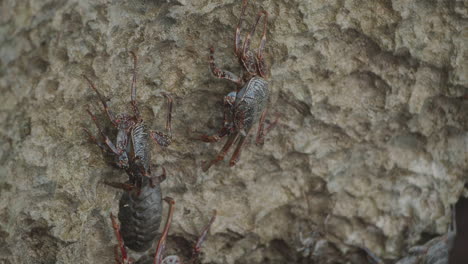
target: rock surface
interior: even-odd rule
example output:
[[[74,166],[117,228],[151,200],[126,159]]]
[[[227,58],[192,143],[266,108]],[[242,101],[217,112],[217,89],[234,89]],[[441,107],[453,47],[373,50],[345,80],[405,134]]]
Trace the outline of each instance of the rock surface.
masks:
[[[171,1],[143,0],[119,1],[3,0],[0,6],[0,263],[112,263],[115,240],[109,218],[110,212],[117,212],[120,192],[102,184],[103,180],[126,180],[123,172],[110,166],[98,147],[88,142],[80,127],[88,127],[97,132],[85,110],[88,104],[97,114],[100,106],[96,97],[80,75],[87,74],[110,100],[108,105],[117,112],[129,111],[130,87],[132,64],[128,51],[138,54],[138,98],[146,121],[154,129],[164,129],[166,106],[163,93],[170,93],[176,98],[173,119],[174,143],[164,150],[153,144],[153,162],[168,170],[168,178],[162,185],[163,195],[175,198],[176,210],[167,252],[188,256],[190,245],[216,208],[219,214],[204,248],[204,263],[311,263],[366,263],[359,246],[366,246],[384,259],[399,259],[411,247],[445,232],[450,221],[449,206],[461,197],[468,172],[468,101],[460,98],[468,92],[468,5],[461,0],[417,1],[364,0],[251,1],[246,13],[247,24],[251,25],[257,12],[263,8],[270,13],[267,48],[272,92],[270,118],[277,112],[282,115],[279,126],[271,131],[263,148],[250,143],[237,166],[230,168],[225,161],[204,174],[199,165],[215,155],[223,143],[209,144],[191,139],[202,132],[213,133],[220,126],[222,118],[222,97],[235,88],[232,84],[212,77],[207,63],[208,47],[213,44],[217,48],[216,61],[223,68],[235,72],[241,70],[233,54],[233,38],[240,11],[240,0],[175,0]],[[99,120],[111,128],[104,115],[98,114]]]

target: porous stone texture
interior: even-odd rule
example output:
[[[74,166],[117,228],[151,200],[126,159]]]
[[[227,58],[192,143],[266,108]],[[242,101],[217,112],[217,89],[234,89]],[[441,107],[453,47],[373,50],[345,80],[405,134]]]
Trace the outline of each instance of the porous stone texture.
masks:
[[[88,141],[81,128],[88,127],[97,135],[97,130],[84,109],[89,105],[113,140],[115,133],[102,111],[96,96],[80,75],[86,74],[108,99],[113,112],[130,112],[131,50],[138,55],[138,100],[145,120],[150,127],[163,131],[166,112],[165,92],[174,96],[173,133],[175,139],[167,150],[152,144],[153,162],[167,170],[168,178],[161,186],[164,195],[175,198],[176,208],[168,246],[168,254],[190,255],[190,246],[215,209],[218,215],[204,247],[203,263],[367,263],[360,247],[366,246],[382,258],[396,260],[404,256],[409,248],[446,232],[450,218],[450,207],[463,193],[468,170],[468,101],[461,98],[468,90],[468,5],[462,0],[417,1],[395,0],[358,0],[250,1],[242,33],[246,34],[261,8],[269,12],[266,57],[271,66],[269,79],[272,94],[268,119],[281,113],[279,125],[271,131],[264,146],[256,146],[251,138],[237,166],[231,168],[226,160],[203,174],[200,163],[215,156],[224,143],[211,144],[193,140],[201,133],[214,133],[222,124],[222,97],[236,88],[234,84],[213,78],[208,66],[208,46],[216,47],[216,61],[223,68],[239,74],[241,68],[233,54],[234,34],[240,13],[241,0],[142,0],[120,1],[2,0],[0,7],[0,263],[112,263],[115,240],[109,217],[110,212],[117,213],[121,192],[102,184],[103,180],[126,181],[125,173],[111,166],[98,147]],[[260,34],[257,30],[253,45],[257,45]]]

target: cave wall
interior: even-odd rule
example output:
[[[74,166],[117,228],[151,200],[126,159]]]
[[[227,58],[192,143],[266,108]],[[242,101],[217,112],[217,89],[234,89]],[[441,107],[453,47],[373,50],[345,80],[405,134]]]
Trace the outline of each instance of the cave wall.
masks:
[[[109,219],[110,212],[116,213],[120,192],[103,184],[104,180],[124,181],[126,177],[122,171],[110,166],[98,147],[88,141],[81,127],[97,132],[85,109],[89,106],[113,137],[111,125],[100,111],[99,100],[80,75],[84,74],[94,81],[115,112],[129,112],[132,61],[128,51],[134,51],[138,57],[137,95],[145,121],[153,129],[164,130],[166,110],[164,92],[174,96],[173,144],[165,150],[152,143],[153,162],[167,170],[169,178],[162,184],[163,195],[175,198],[176,208],[168,251],[184,255],[215,208],[219,213],[204,248],[203,263],[366,263],[358,246],[366,246],[385,259],[399,259],[409,247],[445,232],[450,220],[449,207],[463,194],[468,170],[468,100],[461,99],[468,89],[468,6],[466,2],[455,0],[436,1],[372,0],[250,1],[246,14],[246,24],[250,26],[261,8],[269,12],[266,55],[270,68],[271,97],[269,119],[280,113],[279,125],[271,131],[264,146],[256,146],[251,138],[238,164],[231,168],[226,160],[205,173],[200,168],[202,162],[214,157],[224,143],[208,144],[193,139],[201,133],[214,133],[222,123],[222,97],[236,88],[233,84],[213,77],[208,66],[208,47],[215,46],[218,66],[236,73],[241,69],[233,54],[234,34],[240,12],[241,1],[228,0],[118,1],[2,0],[0,8],[0,263],[108,263],[113,261],[113,248],[116,243]]]

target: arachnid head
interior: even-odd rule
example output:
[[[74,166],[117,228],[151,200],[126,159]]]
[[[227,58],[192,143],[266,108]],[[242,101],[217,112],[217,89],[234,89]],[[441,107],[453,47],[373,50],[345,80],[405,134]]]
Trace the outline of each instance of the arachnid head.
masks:
[[[115,119],[115,122],[117,125],[118,130],[130,131],[131,128],[135,126],[136,123],[135,116],[133,116],[126,114],[118,114]]]

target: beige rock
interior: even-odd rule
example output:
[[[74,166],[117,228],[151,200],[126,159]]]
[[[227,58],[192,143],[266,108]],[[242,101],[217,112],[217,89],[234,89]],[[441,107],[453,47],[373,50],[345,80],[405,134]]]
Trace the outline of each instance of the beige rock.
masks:
[[[401,259],[407,249],[419,242],[422,232],[436,236],[444,233],[450,220],[448,208],[462,195],[468,164],[468,101],[458,98],[468,92],[466,29],[467,6],[461,1],[409,1],[404,0],[296,1],[252,0],[246,13],[246,24],[251,25],[257,12],[263,8],[270,13],[266,56],[271,65],[270,85],[272,90],[270,114],[281,113],[280,124],[269,134],[263,147],[254,146],[254,138],[242,154],[240,162],[232,169],[223,161],[205,174],[200,169],[201,162],[212,158],[224,143],[208,144],[190,139],[201,132],[213,133],[222,123],[222,97],[235,88],[231,83],[213,78],[208,66],[208,46],[216,46],[216,61],[222,68],[238,73],[240,68],[233,54],[233,40],[242,1],[201,0],[61,1],[3,0],[0,4],[0,250],[0,263],[112,263],[115,240],[109,219],[109,212],[116,212],[120,192],[101,184],[103,180],[125,181],[125,174],[107,164],[99,148],[88,142],[80,127],[95,128],[84,110],[89,104],[108,131],[111,126],[99,109],[99,102],[80,75],[85,74],[93,80],[116,112],[130,111],[131,50],[138,55],[138,97],[144,118],[152,129],[163,129],[166,110],[162,93],[171,93],[175,99],[173,121],[174,143],[166,150],[152,144],[153,162],[167,169],[168,179],[162,184],[163,194],[174,198],[177,206],[168,246],[181,249],[168,252],[188,256],[188,248],[215,208],[219,212],[204,249],[205,263],[311,263],[364,263],[364,254],[356,247],[364,245],[384,259]],[[309,239],[316,230],[322,234],[319,238]]]

